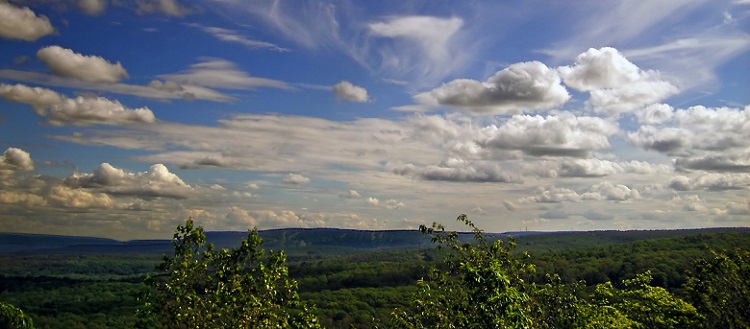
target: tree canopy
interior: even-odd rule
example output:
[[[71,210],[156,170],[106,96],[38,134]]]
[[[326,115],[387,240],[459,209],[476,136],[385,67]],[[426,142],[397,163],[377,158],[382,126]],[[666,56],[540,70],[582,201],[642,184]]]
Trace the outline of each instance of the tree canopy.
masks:
[[[301,301],[297,293],[297,283],[289,277],[286,265],[286,257],[283,251],[266,253],[261,249],[262,241],[255,230],[248,231],[247,238],[242,240],[241,245],[230,250],[223,248],[217,251],[212,244],[206,245],[205,233],[202,227],[195,225],[190,218],[178,227],[172,241],[174,256],[164,256],[157,275],[146,279],[147,286],[151,287],[143,297],[143,307],[139,310],[142,319],[141,328],[191,328],[320,328],[311,307]]]

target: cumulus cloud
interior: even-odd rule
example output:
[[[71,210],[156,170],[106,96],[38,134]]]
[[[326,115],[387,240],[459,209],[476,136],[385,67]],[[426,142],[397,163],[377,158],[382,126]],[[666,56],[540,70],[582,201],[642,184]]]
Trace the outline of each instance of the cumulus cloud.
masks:
[[[192,13],[194,10],[188,8],[182,5],[176,0],[138,0],[136,12],[139,14],[162,14],[170,16],[182,17]]]
[[[673,117],[674,109],[670,105],[666,104],[652,104],[644,108],[640,109],[635,112],[635,115],[639,123],[648,125],[659,124],[669,120]]]
[[[0,156],[0,177],[7,176],[18,171],[34,171],[34,163],[28,152],[17,148],[9,147],[11,148],[6,149],[2,156]]]
[[[321,223],[317,223],[305,220],[304,216],[298,214],[293,211],[287,210],[267,210],[251,211],[238,207],[234,206],[229,208],[224,217],[225,221],[221,224],[226,225],[234,229],[248,229],[256,227],[273,228],[305,227],[316,226],[321,226]]]
[[[570,177],[602,177],[625,173],[632,174],[649,176],[654,175],[670,174],[674,171],[672,166],[664,164],[657,164],[641,161],[634,160],[628,161],[613,161],[604,159],[590,158],[583,159],[577,158],[570,158],[552,159],[548,158],[535,160],[526,158],[520,161],[516,161],[513,171],[528,175],[547,178]]]
[[[107,0],[78,0],[75,5],[83,12],[89,15],[97,15],[102,13],[106,8],[107,4]]]
[[[533,195],[528,196],[520,199],[518,203],[550,203],[573,202],[579,202],[581,199],[580,195],[575,191],[567,188],[560,188],[552,186],[547,187],[538,187]]]
[[[569,115],[551,116],[544,117],[540,116],[515,115],[499,127],[492,125],[484,128],[482,132],[484,136],[479,142],[483,147],[510,150],[519,150],[528,155],[537,156],[564,156],[585,158],[590,156],[591,152],[606,149],[610,147],[608,136],[615,134],[618,130],[616,126],[609,122],[597,117],[577,117]]]
[[[750,185],[750,174],[715,173],[709,173],[703,172],[690,177],[682,175],[673,177],[669,182],[668,186],[673,189],[679,191],[701,190],[720,191],[742,189],[747,189]]]
[[[652,104],[676,93],[679,89],[670,83],[661,79],[659,72],[650,70],[646,71],[639,68],[614,48],[605,47],[600,49],[590,49],[577,57],[574,66],[565,66],[558,68],[560,75],[567,86],[580,91],[587,91],[591,94],[587,104],[597,113],[612,115],[638,110],[644,106]]]
[[[129,76],[119,61],[114,64],[99,56],[88,56],[73,52],[72,50],[56,46],[50,46],[41,49],[37,52],[36,57],[51,70],[53,74],[66,77],[71,77],[85,81],[92,82],[106,82],[113,83]]]
[[[394,199],[390,199],[385,202],[385,207],[388,209],[400,209],[404,207],[405,206],[403,202],[400,202]]]
[[[355,102],[369,102],[369,97],[366,89],[355,85],[347,81],[341,81],[333,86],[332,90],[337,100],[338,99],[345,100]]]
[[[367,197],[369,198],[365,201],[370,205],[376,207],[383,207],[390,210],[399,209],[403,208],[405,206],[404,203],[394,199],[389,199],[384,202],[382,202],[378,199],[374,197]]]
[[[54,205],[70,208],[87,209],[108,209],[113,208],[116,204],[106,193],[94,193],[78,188],[70,188],[62,185],[52,186],[49,196],[49,201]]]
[[[54,30],[48,18],[44,16],[37,16],[32,10],[27,7],[20,8],[12,5],[6,2],[0,2],[0,37],[10,39],[15,39],[27,41],[34,41],[43,36],[53,34]]]
[[[29,207],[34,207],[47,205],[47,201],[43,197],[36,195],[22,192],[12,191],[0,191],[0,204],[18,204],[23,205]],[[2,170],[0,170],[0,174],[2,174]]]
[[[129,172],[106,163],[102,163],[91,173],[75,173],[65,179],[65,184],[72,188],[88,188],[99,189],[109,194],[133,196],[143,199],[162,197],[176,199],[183,199],[188,197],[194,189],[185,183],[175,174],[170,172],[167,167],[162,164],[154,164],[146,172]]]
[[[299,174],[290,173],[282,179],[282,184],[291,185],[304,185],[309,183],[310,179],[309,178]]]
[[[581,195],[581,198],[585,200],[599,200],[622,201],[638,199],[640,198],[640,194],[638,190],[634,189],[622,184],[616,184],[606,181],[591,186],[589,190]]]
[[[616,184],[608,181],[604,181],[593,185],[580,193],[568,188],[562,188],[553,186],[541,187],[537,188],[534,194],[520,199],[518,203],[554,203],[571,202],[594,201],[615,201],[620,202],[638,199],[640,198],[640,192],[636,189],[627,186],[622,184]]]
[[[79,96],[75,98],[68,98],[52,90],[36,87],[30,87],[18,84],[14,85],[0,84],[0,96],[9,101],[28,104],[32,106],[37,114],[48,119],[50,123],[57,125],[64,125],[68,124],[77,125],[102,124],[118,125],[132,123],[152,123],[156,120],[152,111],[146,107],[134,109],[127,108],[118,101],[114,101],[101,97],[89,97]]]
[[[355,190],[349,190],[345,196],[347,198],[354,199],[359,198],[361,197],[360,193],[359,193]]]
[[[417,94],[413,98],[417,103],[428,106],[448,106],[457,107],[476,114],[502,114],[526,112],[534,110],[551,108],[565,103],[570,97],[565,87],[561,85],[558,73],[540,62],[530,62],[516,63],[498,72],[485,82],[466,79],[454,80],[428,92]]]
[[[399,175],[414,177],[425,180],[436,181],[469,182],[521,183],[520,179],[502,168],[496,163],[488,161],[469,161],[462,159],[454,158],[450,158],[437,165],[418,166],[411,163],[393,167],[392,172]]]
[[[744,203],[740,203],[731,201],[724,204],[724,207],[714,209],[716,214],[721,215],[750,215],[750,202]]]
[[[216,88],[229,89],[254,89],[262,87],[270,88],[291,89],[289,85],[281,81],[250,76],[239,68],[235,63],[226,60],[214,58],[203,58],[202,62],[191,65],[189,69],[178,73],[161,75],[159,77],[166,80],[170,80],[185,85],[193,85]]]
[[[744,110],[735,108],[708,108],[701,106],[696,106],[686,109],[674,110],[670,116],[659,124],[641,126],[637,131],[628,134],[628,140],[633,144],[647,150],[653,150],[676,157],[675,163],[676,169],[687,170],[701,170],[735,172],[746,172],[750,170],[750,116],[750,106],[746,106]]]

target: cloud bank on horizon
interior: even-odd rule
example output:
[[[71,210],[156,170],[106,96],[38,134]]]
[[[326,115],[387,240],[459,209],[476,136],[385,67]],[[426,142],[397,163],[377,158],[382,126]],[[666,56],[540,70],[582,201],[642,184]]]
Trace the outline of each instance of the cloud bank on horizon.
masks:
[[[350,1],[215,1],[151,0],[137,1],[73,0],[50,3],[20,0],[0,3],[0,173],[0,231],[101,236],[119,239],[168,238],[172,228],[189,216],[211,231],[292,227],[337,227],[367,229],[403,229],[438,220],[450,225],[459,213],[468,213],[479,226],[488,231],[682,228],[750,225],[750,62],[750,5],[742,0],[643,1],[554,3],[477,1],[472,3],[391,1],[364,4]]]

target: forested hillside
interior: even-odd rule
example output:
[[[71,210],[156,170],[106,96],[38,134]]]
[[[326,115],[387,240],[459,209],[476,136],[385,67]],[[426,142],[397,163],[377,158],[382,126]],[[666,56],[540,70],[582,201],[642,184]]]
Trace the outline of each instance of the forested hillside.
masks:
[[[3,250],[0,260],[0,301],[15,305],[29,314],[37,328],[132,328],[136,321],[136,310],[141,304],[136,297],[144,292],[143,279],[154,272],[162,252],[171,253],[169,241],[123,242],[82,238],[1,235],[0,244],[15,245]],[[264,240],[263,249],[286,250],[289,277],[297,282],[300,299],[315,306],[320,325],[327,328],[370,328],[378,322],[382,326],[391,322],[393,309],[414,310],[413,299],[421,288],[416,283],[431,276],[431,268],[449,272],[444,262],[451,248],[436,248],[429,237],[416,231],[274,230],[258,233]],[[549,283],[547,274],[557,273],[561,284],[572,284],[585,279],[584,291],[606,282],[613,282],[616,286],[650,270],[652,286],[665,288],[677,297],[689,298],[684,286],[688,281],[688,272],[697,273],[694,261],[713,257],[710,251],[750,250],[750,231],[743,229],[712,229],[708,230],[568,232],[516,234],[514,254],[520,256],[523,251],[530,251],[528,263],[537,269],[529,279],[539,284]],[[207,239],[225,247],[237,246],[243,233],[207,232]],[[473,239],[472,233],[457,234],[460,245]],[[509,240],[506,234],[487,235],[487,241]]]

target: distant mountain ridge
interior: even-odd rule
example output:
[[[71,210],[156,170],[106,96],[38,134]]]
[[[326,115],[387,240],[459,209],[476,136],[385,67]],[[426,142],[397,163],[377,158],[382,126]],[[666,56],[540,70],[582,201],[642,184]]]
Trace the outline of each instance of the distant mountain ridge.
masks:
[[[273,250],[283,249],[290,255],[300,255],[322,253],[336,253],[346,248],[350,252],[358,252],[381,249],[426,248],[432,247],[429,237],[420,235],[416,230],[385,230],[381,231],[329,228],[290,228],[258,231],[264,242],[263,248]],[[93,253],[98,254],[119,253],[159,254],[172,252],[171,240],[142,240],[120,241],[104,238],[34,234],[0,233],[0,254],[57,253]],[[750,228],[705,228],[703,229],[608,231],[508,232],[487,234],[502,238],[510,236],[515,237],[520,249],[536,249],[540,245],[547,246],[541,249],[570,249],[587,246],[623,243],[640,240],[673,237],[712,232],[733,231],[750,233]],[[225,231],[206,232],[207,240],[218,248],[231,248],[239,245],[240,240],[247,236],[247,232]],[[462,241],[471,241],[473,233],[462,232],[458,234]]]

